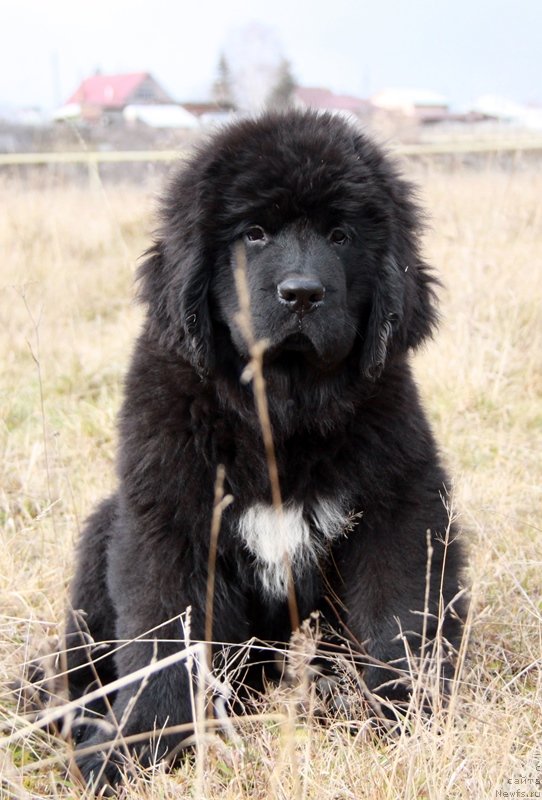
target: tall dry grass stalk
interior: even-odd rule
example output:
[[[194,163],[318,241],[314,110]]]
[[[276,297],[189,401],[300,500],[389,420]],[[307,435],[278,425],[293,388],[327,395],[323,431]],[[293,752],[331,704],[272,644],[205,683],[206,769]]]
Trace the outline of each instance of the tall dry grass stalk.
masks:
[[[130,795],[137,800],[148,798],[338,798],[496,798],[517,790],[542,794],[542,587],[541,574],[542,314],[542,171],[519,163],[507,172],[489,164],[468,171],[418,170],[424,204],[432,211],[426,251],[444,279],[443,322],[436,341],[415,357],[416,375],[455,481],[454,505],[470,541],[472,598],[468,650],[462,650],[450,709],[437,709],[431,723],[413,708],[407,729],[393,739],[375,740],[364,722],[360,705],[358,724],[350,729],[339,712],[318,725],[318,702],[311,688],[271,688],[259,715],[235,720],[236,737],[209,739],[203,766],[187,761],[169,776],[159,767],[152,776],[144,773]],[[86,793],[65,774],[71,746],[29,724],[9,686],[38,643],[59,633],[79,522],[114,483],[115,420],[127,358],[141,315],[132,302],[133,265],[148,242],[150,192],[122,185],[93,191],[43,183],[39,190],[15,180],[0,182],[1,302],[1,469],[0,661],[1,697],[0,798],[83,798]]]

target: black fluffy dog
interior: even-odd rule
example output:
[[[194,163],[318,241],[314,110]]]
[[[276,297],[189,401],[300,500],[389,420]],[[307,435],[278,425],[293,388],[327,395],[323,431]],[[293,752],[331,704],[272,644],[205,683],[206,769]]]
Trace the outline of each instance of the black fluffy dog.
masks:
[[[288,642],[292,629],[287,597],[292,577],[300,620],[315,610],[359,652],[365,684],[387,702],[404,703],[410,691],[397,669],[406,666],[406,650],[419,657],[424,631],[429,642],[441,635],[445,651],[453,652],[461,632],[462,601],[457,600],[462,552],[453,529],[447,548],[443,542],[449,523],[445,505],[446,479],[411,374],[407,353],[432,333],[436,320],[432,275],[419,253],[420,215],[410,188],[380,149],[353,126],[335,115],[293,112],[239,121],[215,134],[172,178],[162,204],[160,229],[140,271],[141,297],[148,311],[127,378],[120,420],[119,487],[90,518],[82,539],[72,597],[94,642],[139,639],[105,658],[80,631],[80,615],[70,614],[67,635],[70,656],[72,697],[80,696],[97,674],[106,683],[185,647],[178,616],[191,606],[191,639],[204,639],[209,546],[217,466],[225,465],[226,489],[234,498],[222,517],[216,562],[212,641],[240,644],[253,637],[270,642]],[[186,665],[178,663],[116,693],[112,711],[125,736],[192,721]],[[238,319],[239,304],[234,275],[240,243],[244,254],[255,339],[265,341],[264,374],[283,504],[281,514],[273,507],[268,466],[252,385],[240,379],[251,356]],[[104,744],[103,753],[80,754],[79,767],[87,780],[114,785],[119,779],[119,754],[107,750],[108,729],[90,725],[83,736],[83,746]],[[432,549],[428,605],[425,613],[429,535]],[[178,747],[181,735],[161,739],[161,747]],[[453,667],[443,658],[443,684]]]

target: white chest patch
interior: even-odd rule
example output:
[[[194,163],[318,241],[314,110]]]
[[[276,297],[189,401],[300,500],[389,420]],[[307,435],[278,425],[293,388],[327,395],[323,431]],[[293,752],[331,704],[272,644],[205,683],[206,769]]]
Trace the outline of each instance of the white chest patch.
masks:
[[[257,571],[264,591],[270,596],[283,598],[287,596],[289,569],[295,574],[300,574],[310,565],[316,563],[325,546],[326,541],[333,540],[346,530],[349,518],[341,504],[328,500],[317,502],[315,507],[304,512],[303,506],[299,504],[286,504],[279,513],[272,505],[257,503],[247,509],[239,519],[239,532],[246,546],[254,557]]]

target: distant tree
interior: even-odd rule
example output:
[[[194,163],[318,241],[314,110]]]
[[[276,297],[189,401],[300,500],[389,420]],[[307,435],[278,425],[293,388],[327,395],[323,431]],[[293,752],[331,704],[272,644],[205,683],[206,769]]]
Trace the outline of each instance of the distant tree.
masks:
[[[223,58],[227,69],[227,77],[233,103],[237,109],[245,111],[256,111],[270,105],[274,107],[285,107],[291,99],[294,83],[289,64],[284,57],[281,44],[274,30],[259,22],[253,22],[231,32],[225,45]]]
[[[218,65],[218,74],[213,86],[213,98],[217,105],[223,108],[233,108],[235,105],[233,97],[231,70],[225,55],[221,53]]]
[[[291,66],[288,60],[283,58],[277,70],[276,82],[269,93],[266,104],[270,108],[281,110],[288,108],[292,105],[294,92],[296,87],[296,83],[291,70]]]

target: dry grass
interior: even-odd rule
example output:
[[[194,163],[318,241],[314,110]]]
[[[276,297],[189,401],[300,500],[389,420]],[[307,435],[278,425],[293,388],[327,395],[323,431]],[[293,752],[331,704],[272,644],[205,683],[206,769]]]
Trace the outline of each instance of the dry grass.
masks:
[[[172,775],[145,776],[130,798],[317,798],[321,800],[416,798],[494,798],[519,789],[540,798],[542,777],[542,557],[540,541],[540,487],[542,483],[542,323],[540,305],[542,294],[542,173],[519,168],[506,172],[493,168],[450,173],[430,169],[420,177],[424,202],[431,210],[433,230],[427,236],[427,252],[446,280],[440,337],[416,358],[417,374],[440,441],[456,480],[456,504],[471,541],[472,620],[469,653],[449,716],[442,713],[433,724],[414,717],[408,734],[392,742],[374,740],[362,725],[357,734],[348,733],[339,718],[324,728],[313,721],[310,691],[303,716],[294,717],[295,692],[274,691],[262,719],[245,721],[233,743],[214,741],[200,763],[187,762]],[[33,645],[59,630],[80,520],[114,482],[115,422],[124,371],[141,312],[132,303],[135,260],[149,242],[151,191],[126,187],[88,190],[65,186],[34,188],[13,182],[0,184],[1,300],[1,423],[2,461],[0,482],[1,558],[0,572],[1,736],[21,730],[24,724],[9,686]],[[0,750],[0,798],[83,798],[85,794],[68,775],[69,744],[33,731]]]

